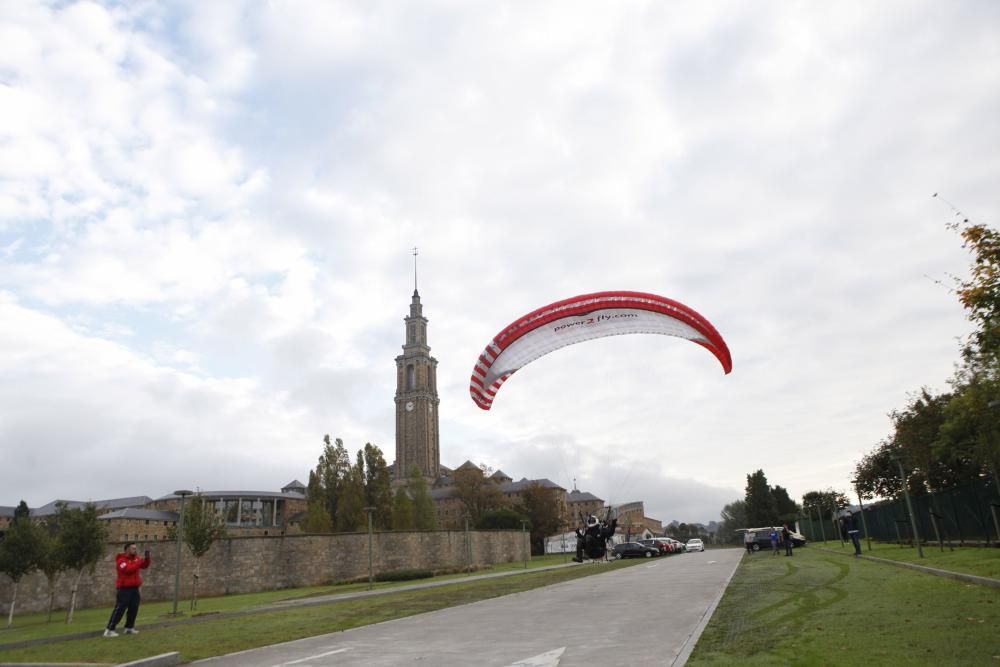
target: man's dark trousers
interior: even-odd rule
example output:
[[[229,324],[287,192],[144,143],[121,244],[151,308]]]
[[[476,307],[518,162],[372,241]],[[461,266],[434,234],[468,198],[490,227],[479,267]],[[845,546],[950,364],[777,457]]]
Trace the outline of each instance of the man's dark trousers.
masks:
[[[112,612],[107,628],[113,631],[124,614],[126,615],[125,628],[130,629],[134,627],[140,603],[140,596],[139,587],[124,587],[117,589],[116,600],[116,604]]]

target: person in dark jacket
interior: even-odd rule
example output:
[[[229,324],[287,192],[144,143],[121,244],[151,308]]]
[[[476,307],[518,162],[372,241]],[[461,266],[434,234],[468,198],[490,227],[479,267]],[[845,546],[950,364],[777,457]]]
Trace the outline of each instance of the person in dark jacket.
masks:
[[[794,556],[793,547],[794,545],[790,530],[787,523],[785,523],[782,528],[781,535],[785,548],[785,556]]]
[[[603,558],[607,552],[607,542],[614,534],[617,524],[617,517],[607,519],[601,523],[594,514],[586,518],[585,527],[576,529],[577,543],[576,555],[572,560],[579,563],[583,562],[585,554],[587,558],[594,560]]]
[[[124,614],[125,616],[124,634],[138,634],[138,630],[134,627],[140,603],[140,588],[142,584],[140,570],[148,568],[151,564],[150,553],[146,549],[143,559],[139,557],[136,543],[127,543],[123,553],[119,553],[116,557],[116,603],[104,632],[103,637],[115,637],[119,634],[114,630]]]

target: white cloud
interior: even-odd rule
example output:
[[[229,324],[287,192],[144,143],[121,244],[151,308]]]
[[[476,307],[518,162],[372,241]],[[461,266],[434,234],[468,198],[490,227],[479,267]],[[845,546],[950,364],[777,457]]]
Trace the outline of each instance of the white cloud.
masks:
[[[958,238],[942,225],[952,214],[929,194],[941,190],[979,221],[995,222],[1000,214],[994,186],[1000,163],[1000,70],[983,65],[996,60],[1000,19],[989,3],[767,8],[559,3],[542,7],[325,3],[282,5],[231,2],[178,5],[15,4],[0,24],[0,284],[19,323],[48,333],[16,338],[5,321],[5,370],[26,382],[37,402],[26,404],[8,388],[0,402],[0,432],[47,443],[36,451],[56,452],[41,417],[60,423],[102,464],[103,443],[139,443],[155,430],[160,454],[195,449],[232,475],[273,463],[263,444],[232,448],[229,440],[303,443],[306,452],[293,477],[304,477],[323,433],[338,434],[352,447],[379,441],[392,459],[394,370],[411,288],[410,246],[420,246],[420,287],[440,372],[443,462],[485,461],[514,476],[545,476],[567,486],[575,476],[602,497],[637,492],[663,520],[710,519],[757,467],[796,495],[816,487],[844,486],[854,461],[888,432],[885,414],[921,385],[942,388],[957,357],[955,339],[969,329],[953,296],[932,281],[967,266]],[[565,296],[606,289],[642,289],[679,299],[709,317],[729,341],[734,373],[723,377],[711,355],[683,341],[631,337],[560,351],[515,375],[490,413],[480,412],[467,397],[472,362],[493,333],[522,313]],[[147,484],[176,487],[184,464],[149,458],[163,474]],[[95,463],[91,496],[121,495]],[[70,368],[69,381],[32,364],[51,355]],[[54,485],[66,485],[87,462],[48,470]],[[91,357],[103,368],[96,389],[82,379]],[[620,490],[616,472],[632,469],[638,485]]]

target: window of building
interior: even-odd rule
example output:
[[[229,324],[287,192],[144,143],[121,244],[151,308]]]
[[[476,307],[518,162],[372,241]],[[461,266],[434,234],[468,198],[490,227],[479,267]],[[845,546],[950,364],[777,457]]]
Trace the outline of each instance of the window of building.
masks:
[[[415,367],[411,364],[406,366],[406,386],[407,390],[413,390],[415,387]]]

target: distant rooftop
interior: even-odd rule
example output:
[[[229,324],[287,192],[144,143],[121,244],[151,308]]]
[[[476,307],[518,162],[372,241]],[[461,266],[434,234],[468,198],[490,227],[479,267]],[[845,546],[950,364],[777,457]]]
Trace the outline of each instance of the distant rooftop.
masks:
[[[157,510],[134,508],[126,508],[98,516],[98,520],[127,519],[146,520],[178,522],[178,514],[173,512],[168,512]]]

